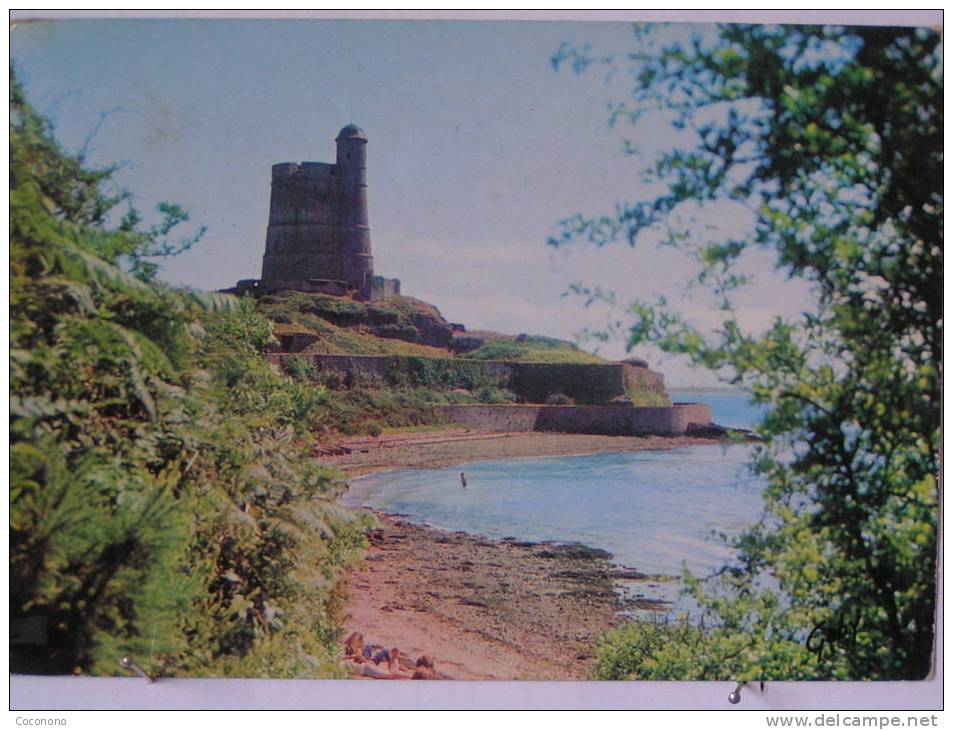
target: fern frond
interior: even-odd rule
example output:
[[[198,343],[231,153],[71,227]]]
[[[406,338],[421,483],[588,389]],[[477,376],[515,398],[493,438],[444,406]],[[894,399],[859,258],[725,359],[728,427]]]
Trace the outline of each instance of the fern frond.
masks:
[[[120,287],[147,292],[151,290],[150,285],[131,274],[83,249],[68,241],[61,240],[57,241],[50,241],[49,245],[55,248],[58,253],[81,265],[89,280],[96,285],[112,288]]]

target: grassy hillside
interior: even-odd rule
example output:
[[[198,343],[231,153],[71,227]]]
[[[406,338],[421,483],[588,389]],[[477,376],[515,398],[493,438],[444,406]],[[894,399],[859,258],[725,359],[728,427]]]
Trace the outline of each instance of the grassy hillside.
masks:
[[[607,363],[605,359],[580,349],[574,343],[554,338],[535,335],[505,335],[497,333],[479,333],[485,342],[476,349],[461,355],[462,358],[484,360],[502,360],[520,362],[549,363]]]
[[[317,338],[301,352],[328,354],[383,355],[415,355],[426,357],[444,358],[457,356],[465,359],[514,361],[519,362],[588,363],[608,362],[603,358],[584,351],[569,341],[535,335],[509,335],[493,332],[456,332],[433,305],[411,297],[397,296],[374,302],[365,302],[323,294],[290,291],[263,295],[258,300],[258,310],[274,323],[276,336],[307,332]]]
[[[397,296],[369,303],[330,295],[289,291],[262,295],[257,298],[257,310],[271,321],[278,351],[300,354],[333,354],[401,356],[388,371],[389,377],[375,380],[346,378],[338,374],[318,372],[304,357],[285,357],[286,371],[299,382],[317,385],[336,395],[318,405],[324,436],[331,439],[338,433],[369,433],[380,429],[419,426],[438,419],[434,405],[453,403],[510,403],[536,398],[533,402],[574,402],[561,391],[580,393],[579,377],[601,378],[600,373],[552,372],[546,382],[535,384],[524,378],[511,382],[493,377],[477,376],[479,361],[494,360],[534,364],[583,365],[609,362],[564,340],[528,334],[512,335],[486,331],[465,332],[448,323],[434,306],[412,297]],[[665,394],[635,382],[626,382],[630,397],[638,405],[668,405]],[[580,403],[599,402],[598,396],[581,397]],[[560,377],[574,379],[560,388]]]
[[[274,333],[279,339],[282,335],[305,333],[318,335],[318,339],[299,352],[322,354],[345,354],[374,356],[391,355],[412,355],[435,358],[448,357],[450,353],[444,349],[416,343],[382,337],[363,328],[344,327],[333,324],[316,316],[305,315],[299,319],[298,323],[290,325],[275,322]]]
[[[449,357],[447,346],[452,338],[452,328],[433,306],[408,297],[393,297],[383,301],[363,302],[335,296],[290,291],[265,295],[258,299],[258,310],[276,324],[276,334],[298,332],[315,335],[317,339],[303,351],[325,354],[387,355],[417,355],[425,357]]]

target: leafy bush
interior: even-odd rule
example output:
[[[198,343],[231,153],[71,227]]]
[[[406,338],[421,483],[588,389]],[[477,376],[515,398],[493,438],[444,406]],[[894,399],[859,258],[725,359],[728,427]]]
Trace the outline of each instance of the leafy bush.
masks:
[[[10,590],[11,626],[44,626],[45,645],[12,644],[11,669],[18,672],[114,674],[121,655],[135,655],[149,671],[180,675],[333,676],[338,671],[332,643],[339,578],[360,553],[367,523],[334,503],[340,483],[309,458],[309,433],[320,425],[315,417],[330,400],[327,390],[279,376],[261,357],[271,338],[271,326],[248,299],[172,289],[155,282],[152,256],[182,249],[163,239],[186,216],[175,206],[159,206],[165,223],[144,230],[132,210],[114,230],[106,227],[107,214],[123,197],[105,194],[111,171],[90,171],[58,148],[46,123],[29,107],[15,78],[11,84],[11,375]]]
[[[770,409],[757,430],[764,441],[755,448],[751,468],[765,479],[763,518],[737,539],[737,558],[708,585],[692,584],[693,595],[727,632],[708,631],[705,646],[723,650],[733,632],[748,643],[726,654],[739,667],[733,677],[803,678],[805,642],[816,647],[809,676],[883,680],[922,679],[932,670],[936,620],[942,369],[943,176],[942,35],[933,29],[730,24],[705,37],[666,36],[674,30],[638,28],[632,52],[604,60],[631,83],[623,103],[613,105],[613,120],[638,123],[644,111],[657,108],[680,131],[645,172],[647,198],[614,203],[614,215],[569,216],[550,242],[556,246],[580,238],[601,245],[618,240],[640,249],[644,232],[662,232],[664,243],[684,253],[718,321],[703,328],[664,297],[627,305],[629,346],[649,342],[721,374],[728,384],[745,388]],[[770,252],[780,272],[800,280],[811,297],[800,314],[777,318],[763,329],[747,326],[737,292],[749,283],[747,262],[754,251]],[[589,49],[566,46],[553,59],[581,69],[598,62]],[[705,210],[752,220],[749,230],[710,225]],[[667,644],[654,655],[677,667],[677,650]],[[598,289],[577,288],[592,301],[614,299]]]
[[[605,359],[579,349],[574,343],[566,341],[540,336],[520,335],[515,338],[488,339],[480,347],[461,356],[462,359],[483,360],[496,360],[521,362],[584,363],[605,363]]]
[[[677,619],[658,618],[628,622],[600,638],[596,647],[597,660],[589,672],[592,679],[609,680],[679,681],[705,680],[753,681],[783,676],[792,680],[805,680],[827,678],[846,678],[818,668],[815,658],[797,637],[784,637],[767,634],[755,636],[739,629],[737,624],[710,627],[691,623],[684,616]]]
[[[378,328],[378,336],[385,338],[402,340],[412,342],[416,340],[418,336],[418,330],[413,324],[384,324]]]
[[[500,404],[513,403],[517,401],[516,395],[510,390],[488,386],[480,387],[476,392],[476,399],[478,403],[495,404]]]
[[[388,385],[406,388],[429,388],[435,390],[460,389],[472,389],[486,386],[497,387],[502,385],[501,378],[488,373],[481,364],[448,358],[437,358],[394,356],[387,359],[384,363],[385,378]]]
[[[348,435],[368,433],[375,427],[394,427],[413,426],[441,422],[434,405],[441,402],[439,394],[423,389],[388,389],[356,388],[323,401],[315,407],[316,419],[335,430]]]
[[[369,306],[367,309],[367,321],[373,325],[382,325],[397,324],[400,319],[400,314],[393,310],[375,306]]]
[[[643,389],[628,387],[627,392],[628,398],[635,407],[670,407],[672,403],[668,395],[664,392],[648,389]]]
[[[287,356],[282,358],[282,366],[285,373],[296,380],[301,380],[316,381],[320,374],[308,358],[299,356]]]

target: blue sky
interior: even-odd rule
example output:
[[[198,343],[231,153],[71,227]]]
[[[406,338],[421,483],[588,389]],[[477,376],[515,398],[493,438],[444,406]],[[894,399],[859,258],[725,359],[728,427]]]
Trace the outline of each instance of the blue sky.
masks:
[[[370,221],[377,274],[400,277],[404,293],[436,304],[447,318],[474,328],[569,337],[587,327],[600,328],[608,313],[563,295],[572,282],[614,287],[625,298],[665,293],[679,301],[686,263],[677,254],[648,246],[596,249],[582,245],[556,251],[545,245],[560,219],[574,214],[611,212],[615,202],[649,194],[637,182],[644,162],[621,153],[626,134],[650,156],[671,141],[671,131],[657,119],[634,131],[608,128],[607,102],[625,92],[624,78],[608,85],[598,72],[580,76],[551,69],[550,58],[563,42],[591,42],[599,51],[619,52],[632,48],[631,27],[624,23],[393,21],[60,20],[14,26],[11,55],[33,105],[53,117],[60,140],[72,151],[80,149],[104,112],[110,112],[88,148],[92,163],[123,163],[118,177],[144,211],[161,201],[182,203],[208,232],[192,251],[162,264],[161,277],[175,284],[212,289],[259,275],[267,221],[271,164],[283,161],[332,161],[336,131],[352,120],[367,132]],[[775,313],[793,315],[810,305],[805,287],[783,282],[766,255],[750,261],[758,282],[741,302],[742,317],[754,327],[764,326]],[[702,385],[714,379],[646,349],[637,352],[665,372],[671,385]],[[684,299],[683,305],[701,323],[711,316],[707,300]],[[625,347],[616,342],[601,346],[602,355],[623,357]]]

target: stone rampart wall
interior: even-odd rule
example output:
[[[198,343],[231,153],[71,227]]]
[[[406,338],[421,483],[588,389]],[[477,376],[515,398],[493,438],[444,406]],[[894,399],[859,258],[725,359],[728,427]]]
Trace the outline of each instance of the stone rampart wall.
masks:
[[[446,405],[437,407],[437,411],[445,422],[459,424],[476,430],[506,432],[529,432],[537,430],[536,424],[541,406],[529,405]]]
[[[399,279],[393,278],[388,278],[376,275],[370,277],[369,290],[365,293],[365,297],[370,300],[377,300],[382,299],[400,294],[400,283]]]
[[[711,409],[709,405],[701,403],[675,403],[672,412],[672,426],[673,430],[679,433],[685,433],[690,425],[695,425],[705,426],[712,423],[711,416]]]
[[[642,391],[651,391],[667,398],[664,381],[664,376],[660,373],[654,371],[643,367],[637,367],[627,363],[621,363],[626,390],[630,395]],[[642,405],[637,402],[636,405]]]
[[[631,421],[634,409],[630,406],[539,406],[534,431],[612,435],[626,435],[631,433]]]
[[[283,358],[304,358],[321,371],[345,374],[351,372],[362,377],[374,379],[383,379],[386,369],[385,358],[374,356],[342,355],[331,355],[300,353],[268,353],[267,357],[270,362],[281,366]]]
[[[464,425],[477,430],[509,432],[543,431],[608,435],[654,435],[675,436],[684,435],[691,424],[706,425],[711,422],[710,407],[704,404],[691,403],[649,408],[624,406],[490,405],[449,405],[436,407],[444,421]]]
[[[510,377],[507,387],[528,403],[545,403],[550,396],[557,394],[568,396],[577,404],[604,404],[618,398],[625,398],[627,394],[622,366],[618,364],[546,363],[506,363],[510,369]]]
[[[591,364],[569,363],[520,363],[516,362],[388,356],[331,355],[298,353],[290,356],[307,358],[317,370],[341,373],[351,372],[360,377],[383,380],[393,385],[434,387],[433,377],[435,373],[446,373],[441,382],[443,386],[468,388],[470,383],[476,381],[509,389],[525,402],[540,403],[557,393],[567,396],[577,404],[597,405],[628,397],[627,385],[635,383],[665,395],[662,375],[643,369],[644,373],[631,373],[639,369],[620,363]],[[268,356],[276,365],[281,363],[282,353],[274,353]],[[449,382],[456,375],[461,382]]]
[[[610,435],[683,435],[691,424],[706,425],[711,422],[710,406],[697,403],[682,403],[661,407],[642,407],[621,404],[566,405],[518,404],[494,405],[484,404],[435,406],[442,420],[486,431],[545,431]],[[494,381],[504,387],[520,387],[520,383],[530,380],[534,371],[545,373],[547,379],[556,377],[560,370],[573,378],[558,380],[564,394],[572,396],[573,383],[591,395],[591,386],[585,384],[586,371],[598,377],[596,390],[605,397],[625,394],[624,366],[620,364],[545,364],[386,356],[376,356],[267,353],[268,361],[280,366],[285,357],[305,358],[321,371],[342,374],[352,373],[360,379],[375,379],[415,386],[415,378],[448,379],[462,381],[444,383],[449,386],[465,387],[466,383]],[[618,374],[619,391],[613,389],[612,372]],[[539,397],[546,389],[537,383],[526,391],[536,388]],[[661,380],[650,379],[648,383],[663,389]]]

